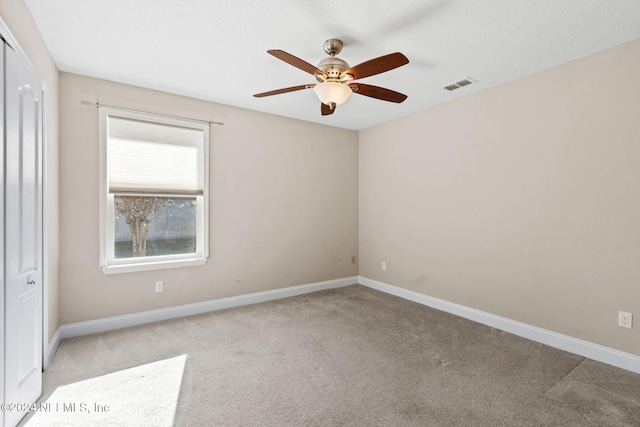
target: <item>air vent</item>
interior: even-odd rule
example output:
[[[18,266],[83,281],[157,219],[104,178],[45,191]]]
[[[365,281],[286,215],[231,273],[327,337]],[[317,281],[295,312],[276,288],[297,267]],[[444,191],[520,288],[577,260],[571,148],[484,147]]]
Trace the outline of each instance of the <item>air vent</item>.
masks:
[[[452,84],[443,87],[447,90],[452,91],[471,84],[473,83],[477,83],[477,81],[469,77],[466,78]]]

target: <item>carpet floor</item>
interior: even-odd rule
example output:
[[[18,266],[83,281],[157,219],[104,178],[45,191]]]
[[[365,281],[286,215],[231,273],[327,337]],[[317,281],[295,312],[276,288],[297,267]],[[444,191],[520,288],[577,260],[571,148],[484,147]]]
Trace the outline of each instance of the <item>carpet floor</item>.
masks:
[[[461,318],[358,285],[71,339],[63,340],[45,376],[39,411],[32,412],[20,424],[28,426],[486,426],[640,426],[640,375],[558,350]]]

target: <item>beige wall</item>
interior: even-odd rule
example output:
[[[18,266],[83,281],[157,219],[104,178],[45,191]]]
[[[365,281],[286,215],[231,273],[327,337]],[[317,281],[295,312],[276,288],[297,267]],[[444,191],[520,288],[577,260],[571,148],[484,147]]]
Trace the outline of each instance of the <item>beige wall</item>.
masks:
[[[640,328],[624,329],[617,326],[617,310],[631,311],[640,317],[640,101],[640,40],[598,54],[361,132],[359,167],[359,237],[360,275],[505,317],[638,355],[640,355]],[[381,271],[381,261],[387,261],[387,271]]]
[[[48,253],[48,258],[45,265],[47,278],[48,290],[47,312],[48,316],[48,336],[50,341],[60,325],[58,307],[59,274],[58,267],[59,227],[58,204],[59,191],[58,180],[58,70],[26,6],[22,0],[1,0],[0,5],[0,15],[18,42],[21,48],[46,84],[45,113],[46,117],[45,142],[45,162],[46,166],[45,185],[45,206],[47,235],[46,249]]]
[[[66,324],[334,279],[357,275],[357,264],[351,264],[351,256],[357,254],[358,188],[358,133],[353,131],[343,130],[71,74],[60,73],[60,120],[61,244],[60,261],[61,283],[61,323]],[[210,175],[211,213],[210,232],[210,258],[205,266],[123,274],[104,275],[99,267],[99,200],[98,113],[95,107],[81,106],[81,100],[124,108],[224,122],[224,126],[211,126]],[[164,280],[164,293],[155,293],[155,280]]]

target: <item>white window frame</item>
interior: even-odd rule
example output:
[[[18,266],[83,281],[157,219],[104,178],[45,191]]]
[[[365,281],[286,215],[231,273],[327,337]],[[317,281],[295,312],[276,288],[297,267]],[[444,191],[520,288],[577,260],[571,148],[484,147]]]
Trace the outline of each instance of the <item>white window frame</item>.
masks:
[[[181,267],[204,265],[209,257],[209,193],[208,189],[209,177],[209,124],[202,122],[192,121],[146,113],[105,107],[100,106],[99,111],[100,171],[100,262],[102,271],[106,274],[134,272]],[[132,258],[114,258],[114,223],[115,219],[114,194],[109,194],[108,183],[108,117],[117,117],[202,130],[204,134],[203,161],[203,196],[197,196],[196,217],[196,226],[197,232],[195,253]],[[157,195],[170,197],[170,195],[157,194]]]

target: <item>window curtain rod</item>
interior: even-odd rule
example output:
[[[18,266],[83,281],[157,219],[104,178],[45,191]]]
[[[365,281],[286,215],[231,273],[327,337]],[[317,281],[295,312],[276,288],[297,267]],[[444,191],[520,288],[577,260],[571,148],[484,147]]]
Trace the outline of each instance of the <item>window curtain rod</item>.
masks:
[[[80,104],[84,106],[94,106],[98,108],[101,107],[109,108],[122,111],[129,112],[146,114],[161,117],[177,119],[185,120],[200,123],[205,123],[209,125],[219,125],[221,126],[225,124],[223,122],[200,120],[186,117],[170,115],[154,113],[144,111],[128,109],[102,104],[85,101],[80,101]]]

